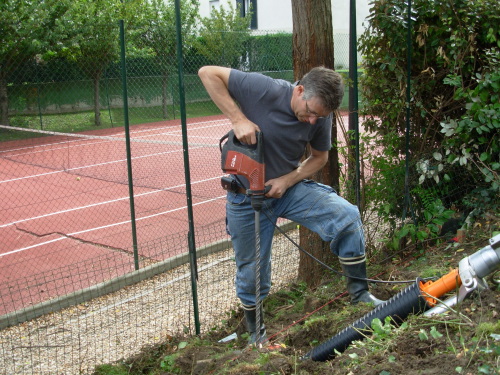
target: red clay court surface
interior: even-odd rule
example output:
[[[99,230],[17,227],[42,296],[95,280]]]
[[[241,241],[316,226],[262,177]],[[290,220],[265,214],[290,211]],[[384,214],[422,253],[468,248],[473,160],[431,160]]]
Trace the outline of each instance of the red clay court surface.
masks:
[[[0,240],[0,315],[44,300],[98,283],[110,277],[99,279],[99,275],[76,277],[75,272],[83,272],[77,264],[92,268],[94,259],[119,265],[113,272],[115,276],[134,270],[128,184],[122,181],[127,178],[125,142],[116,147],[117,142],[93,139],[62,139],[57,135],[37,139],[38,146],[33,147],[33,140],[2,143],[0,151]],[[130,133],[132,140],[153,140],[156,144],[131,142],[136,224],[140,256],[155,261],[160,254],[153,252],[148,254],[150,247],[141,248],[141,244],[179,234],[180,242],[187,242],[188,221],[181,125],[180,120],[132,127]],[[219,187],[221,178],[219,140],[229,129],[228,121],[220,116],[188,120],[188,133],[192,200],[195,226],[199,228],[216,223],[223,223],[225,216],[225,192]],[[94,135],[125,138],[123,127],[90,132]],[[196,237],[198,247],[216,239]],[[54,279],[59,288],[43,285],[44,281]],[[179,253],[187,251],[187,245],[180,247]],[[120,183],[109,181],[119,179]]]
[[[55,135],[30,140],[0,143],[0,280],[0,315],[87,287],[134,270],[130,209],[125,144],[109,140],[68,138]],[[178,120],[131,127],[135,211],[140,260],[158,261],[187,251],[188,222],[181,125]],[[187,127],[189,146],[191,186],[197,248],[224,237],[225,193],[220,186],[221,178],[219,140],[230,128],[228,120],[221,115],[207,118],[189,119]],[[158,252],[155,246],[140,246],[164,238],[171,238],[179,245],[170,253],[168,249]],[[124,138],[124,128],[95,130],[86,134]],[[202,228],[216,225],[210,237]]]

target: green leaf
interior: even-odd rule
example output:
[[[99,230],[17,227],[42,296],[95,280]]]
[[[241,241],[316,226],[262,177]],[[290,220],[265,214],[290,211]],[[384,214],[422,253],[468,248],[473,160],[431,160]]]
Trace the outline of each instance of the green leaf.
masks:
[[[418,231],[417,234],[417,239],[421,241],[425,240],[426,238],[427,240],[428,234],[428,233],[424,231]]]
[[[491,339],[492,338],[496,341],[500,341],[500,334],[497,334],[494,333],[490,334]],[[493,236],[497,236],[496,235],[500,234],[500,232],[495,232],[494,231]]]
[[[438,331],[437,330],[435,326],[432,326],[430,332],[431,336],[435,339],[442,337],[443,335]]]
[[[418,335],[419,339],[422,341],[427,341],[429,339],[427,334],[425,330],[424,329],[420,329],[420,331]]]
[[[383,326],[381,321],[379,318],[375,318],[371,323],[371,328],[372,328],[374,332],[379,334],[384,332]]]
[[[491,366],[487,365],[483,365],[478,368],[478,372],[484,374],[491,374],[490,369],[491,371]]]

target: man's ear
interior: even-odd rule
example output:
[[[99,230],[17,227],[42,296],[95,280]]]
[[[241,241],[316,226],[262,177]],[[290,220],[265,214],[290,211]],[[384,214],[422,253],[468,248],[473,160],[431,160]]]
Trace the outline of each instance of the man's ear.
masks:
[[[304,91],[304,86],[299,84],[300,85],[295,86],[294,90],[296,95],[299,97],[302,96],[302,95]]]

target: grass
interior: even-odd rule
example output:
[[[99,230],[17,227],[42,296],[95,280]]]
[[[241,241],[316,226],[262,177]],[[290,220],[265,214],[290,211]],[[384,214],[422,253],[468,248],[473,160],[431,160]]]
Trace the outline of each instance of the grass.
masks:
[[[175,337],[152,348],[146,348],[136,356],[116,363],[98,366],[94,375],[220,374],[273,374],[392,375],[415,373],[430,374],[497,374],[500,363],[500,323],[498,319],[500,295],[500,287],[490,282],[490,289],[473,295],[453,307],[453,311],[435,316],[411,315],[397,328],[391,318],[374,319],[372,323],[372,333],[363,340],[352,342],[345,352],[336,354],[331,360],[320,362],[300,359],[316,345],[331,339],[334,335],[371,311],[373,306],[362,304],[351,306],[347,297],[338,301],[334,298],[346,287],[340,277],[333,276],[316,289],[312,290],[302,283],[296,283],[272,294],[264,302],[268,336],[275,334],[272,342],[281,344],[281,350],[272,351],[247,348],[242,321],[242,311],[231,312],[229,319],[201,337]],[[385,264],[386,274],[397,280],[404,280],[411,274],[435,276],[448,273],[451,267],[456,268],[461,260],[481,249],[500,227],[500,219],[496,214],[496,220],[474,227],[468,234],[469,242],[452,245],[442,242],[426,249],[425,255],[414,260],[400,259],[398,263]],[[386,300],[407,285],[383,285],[371,288],[376,295]],[[235,341],[220,344],[219,340],[236,331],[240,337]],[[377,268],[370,264],[370,270]],[[443,258],[450,260],[443,263]]]
[[[95,115],[93,111],[89,111],[73,113],[51,114],[41,116],[27,115],[13,116],[10,120],[11,126],[29,129],[33,129],[67,133],[85,132],[91,130],[111,128],[124,126],[124,120],[123,109],[101,109],[101,126],[95,126]],[[133,125],[180,119],[181,115],[179,106],[168,105],[168,118],[163,118],[161,107],[151,107],[129,108],[129,125]],[[201,101],[186,104],[186,117],[191,118],[202,117],[220,114],[221,113],[212,101]],[[33,137],[33,133],[0,129],[0,141],[8,141]]]

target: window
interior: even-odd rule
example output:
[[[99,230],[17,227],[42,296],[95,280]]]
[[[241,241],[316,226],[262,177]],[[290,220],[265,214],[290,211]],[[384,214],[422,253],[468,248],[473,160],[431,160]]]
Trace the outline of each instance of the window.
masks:
[[[245,17],[250,11],[252,12],[250,28],[252,29],[256,29],[258,28],[257,17],[257,0],[236,0],[236,3],[240,10],[241,17]]]
[[[220,6],[219,1],[220,0],[210,0],[209,2],[210,6],[210,10],[212,10],[212,8],[219,9]]]

